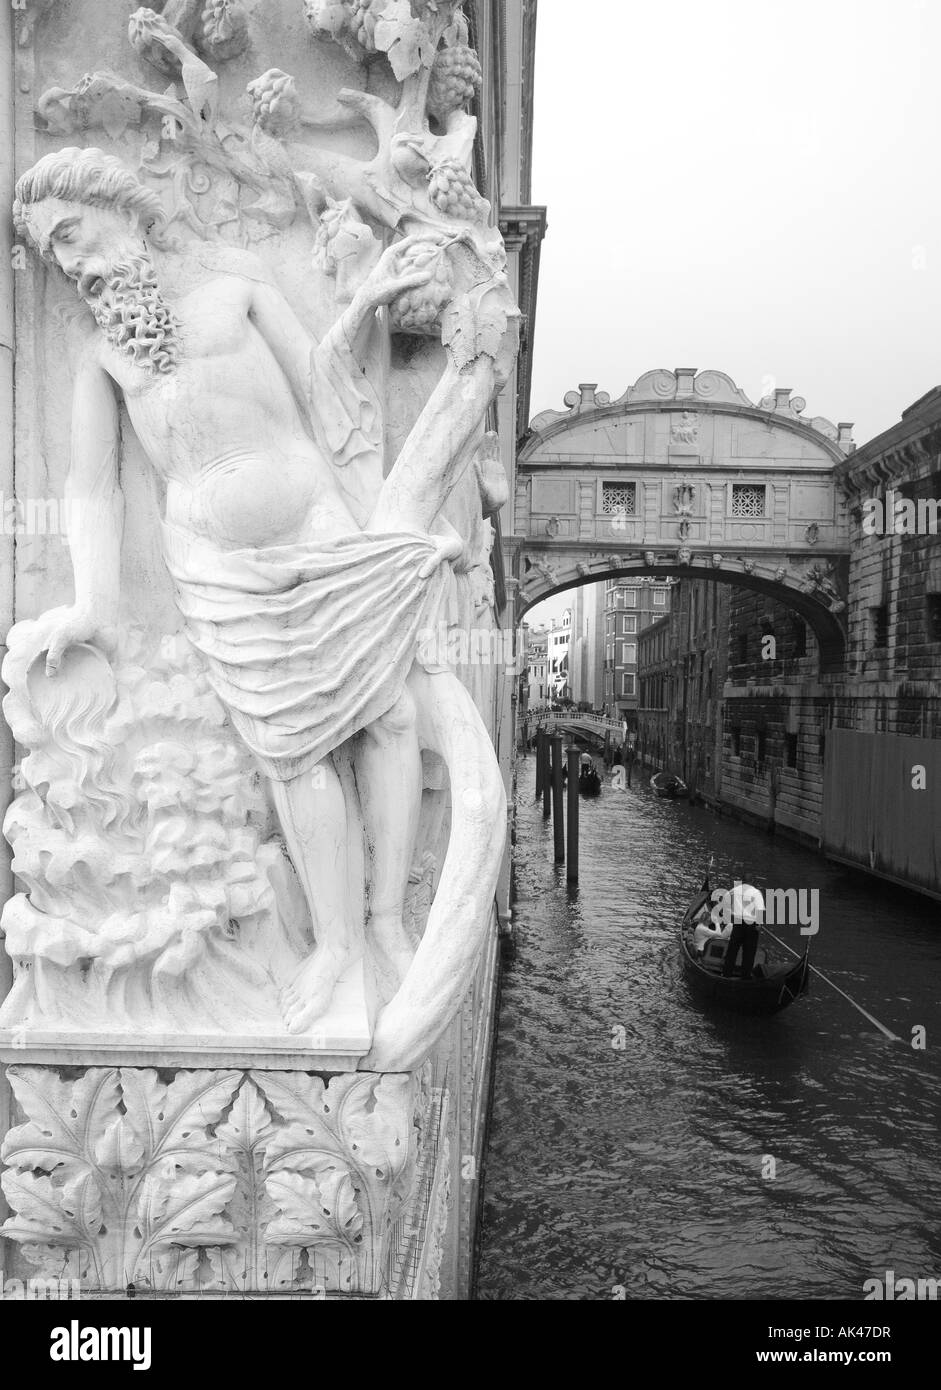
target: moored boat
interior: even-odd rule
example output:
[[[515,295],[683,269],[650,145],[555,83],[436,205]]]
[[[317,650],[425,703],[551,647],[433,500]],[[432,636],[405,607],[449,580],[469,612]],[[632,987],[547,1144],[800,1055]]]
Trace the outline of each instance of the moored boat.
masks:
[[[665,799],[679,799],[688,796],[688,789],[685,783],[677,776],[668,772],[662,771],[653,775],[650,780],[650,785],[658,797]]]

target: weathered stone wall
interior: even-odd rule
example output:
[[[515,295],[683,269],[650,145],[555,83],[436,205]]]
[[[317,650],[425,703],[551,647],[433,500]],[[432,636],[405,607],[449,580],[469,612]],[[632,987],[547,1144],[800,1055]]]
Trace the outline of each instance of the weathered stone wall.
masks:
[[[725,687],[721,794],[723,802],[743,816],[765,826],[773,825],[815,845],[818,839],[822,788],[823,746],[821,741],[828,722],[828,698],[810,693],[818,681],[818,653],[813,633],[800,616],[778,601],[738,589],[730,595],[728,622],[728,682]]]

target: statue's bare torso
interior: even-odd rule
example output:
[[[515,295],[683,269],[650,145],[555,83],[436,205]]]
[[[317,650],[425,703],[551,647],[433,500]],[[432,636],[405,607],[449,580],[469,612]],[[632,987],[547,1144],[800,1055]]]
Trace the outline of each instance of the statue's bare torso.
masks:
[[[138,365],[99,335],[99,362],[121,387],[133,427],[153,466],[166,484],[166,521],[206,538],[222,548],[259,547],[303,540],[330,540],[358,529],[338,490],[330,466],[305,429],[289,378],[251,316],[256,279],[195,265],[191,258],[171,257],[161,269],[161,284],[179,325],[179,357],[172,371],[162,374]],[[174,294],[174,281],[184,292]]]

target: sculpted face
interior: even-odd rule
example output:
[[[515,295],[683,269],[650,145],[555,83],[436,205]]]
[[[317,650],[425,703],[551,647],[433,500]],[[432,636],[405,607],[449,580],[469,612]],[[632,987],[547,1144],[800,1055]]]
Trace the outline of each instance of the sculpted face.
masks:
[[[91,303],[99,297],[112,277],[115,265],[126,262],[141,254],[143,241],[130,216],[124,211],[56,198],[48,198],[30,206],[26,214],[31,233],[43,253],[52,257],[67,276],[75,282],[82,298]]]
[[[25,213],[30,232],[43,254],[52,258],[76,285],[80,296],[85,300],[110,344],[140,367],[159,373],[172,372],[179,355],[178,324],[171,309],[160,293],[148,248],[132,216],[121,210],[52,197],[31,204]]]

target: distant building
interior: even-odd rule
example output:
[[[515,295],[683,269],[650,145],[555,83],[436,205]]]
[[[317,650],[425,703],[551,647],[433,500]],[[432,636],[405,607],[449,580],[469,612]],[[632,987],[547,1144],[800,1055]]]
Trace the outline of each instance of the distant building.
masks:
[[[723,690],[726,676],[730,587],[717,582],[683,579],[672,587],[670,614],[644,627],[638,638],[638,755],[648,765],[676,773],[686,781],[692,793],[714,804],[720,797],[722,769]]]
[[[524,645],[523,668],[523,693],[520,702],[520,713],[524,714],[529,709],[540,709],[547,703],[548,693],[548,631],[542,627],[531,629],[525,623],[522,628]]]
[[[672,582],[668,580],[644,579],[631,581],[615,579],[605,581],[604,600],[603,703],[609,715],[626,719],[629,730],[637,728],[638,690],[638,637],[642,631],[670,610]]]
[[[560,618],[551,624],[548,634],[548,675],[549,697],[557,700],[572,699],[569,675],[569,656],[572,631],[572,609],[566,609]]]
[[[577,706],[599,711],[604,703],[604,677],[603,658],[604,636],[604,591],[602,585],[595,583],[581,586],[573,591],[573,604],[569,664],[571,697]]]
[[[556,701],[571,698],[569,667],[569,653],[572,630],[572,610],[567,609],[558,619],[532,627],[525,623],[522,628],[524,647],[524,675],[521,692],[520,711],[537,710]]]

